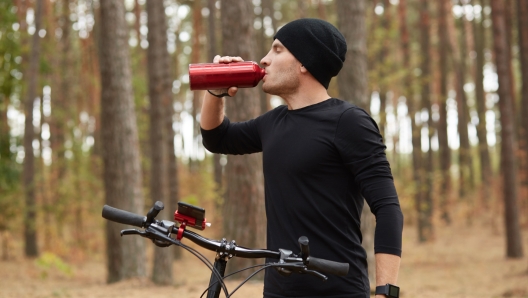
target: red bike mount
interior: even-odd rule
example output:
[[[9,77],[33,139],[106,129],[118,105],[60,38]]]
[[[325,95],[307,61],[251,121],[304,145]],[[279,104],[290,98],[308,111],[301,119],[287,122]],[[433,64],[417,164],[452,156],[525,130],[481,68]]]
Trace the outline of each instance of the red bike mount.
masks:
[[[175,221],[179,222],[180,223],[180,227],[178,228],[177,239],[181,240],[183,236],[183,233],[187,226],[200,230],[204,230],[207,224],[206,218],[203,218],[203,220],[199,220],[191,216],[182,214],[177,211],[179,210],[176,210],[174,216]]]

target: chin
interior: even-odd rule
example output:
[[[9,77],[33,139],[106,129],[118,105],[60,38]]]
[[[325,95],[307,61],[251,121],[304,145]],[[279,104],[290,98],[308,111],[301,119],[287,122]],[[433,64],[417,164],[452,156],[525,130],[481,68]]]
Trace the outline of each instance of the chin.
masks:
[[[264,92],[271,95],[278,95],[276,91],[272,88],[266,87],[263,86],[262,88],[263,92]]]
[[[273,88],[268,85],[265,82],[262,86],[262,88],[263,92],[274,95],[273,90]]]

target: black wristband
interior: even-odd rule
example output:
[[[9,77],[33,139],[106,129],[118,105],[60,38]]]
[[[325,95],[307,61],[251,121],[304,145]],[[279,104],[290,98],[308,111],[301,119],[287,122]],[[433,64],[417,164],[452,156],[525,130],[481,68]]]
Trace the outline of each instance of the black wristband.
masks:
[[[226,92],[221,94],[217,94],[219,95],[213,93],[209,90],[207,90],[210,94],[216,97],[221,98],[225,96],[231,96]]]
[[[385,295],[386,297],[393,298],[398,298],[399,296],[399,291],[400,291],[399,287],[391,284],[387,284],[382,286],[377,286],[376,289],[375,294],[378,295]]]

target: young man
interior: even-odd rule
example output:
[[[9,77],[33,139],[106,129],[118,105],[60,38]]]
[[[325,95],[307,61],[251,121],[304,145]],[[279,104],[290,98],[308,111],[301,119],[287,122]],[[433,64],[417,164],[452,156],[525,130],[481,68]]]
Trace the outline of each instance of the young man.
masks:
[[[224,99],[216,95],[227,93],[233,97],[238,90],[234,86],[228,90],[211,90],[205,95],[201,115],[201,125],[204,146],[212,152],[227,154],[248,154],[263,151],[263,162],[267,223],[267,249],[293,249],[298,247],[297,239],[303,235],[309,237],[312,256],[350,264],[350,270],[346,277],[330,276],[326,283],[310,275],[291,275],[286,278],[274,270],[266,270],[264,286],[264,297],[305,297],[364,298],[370,296],[365,250],[361,246],[360,216],[365,198],[377,220],[375,239],[376,267],[376,284],[381,287],[376,297],[397,297],[395,287],[390,295],[387,284],[396,284],[400,264],[403,218],[381,135],[376,124],[364,110],[328,95],[327,90],[330,81],[342,68],[347,47],[343,35],[330,23],[316,19],[301,19],[286,24],[276,33],[270,52],[260,61],[266,70],[262,86],[264,92],[282,97],[287,105],[278,107],[254,119],[232,124],[224,114]],[[214,63],[227,63],[243,61],[240,57],[215,56]]]

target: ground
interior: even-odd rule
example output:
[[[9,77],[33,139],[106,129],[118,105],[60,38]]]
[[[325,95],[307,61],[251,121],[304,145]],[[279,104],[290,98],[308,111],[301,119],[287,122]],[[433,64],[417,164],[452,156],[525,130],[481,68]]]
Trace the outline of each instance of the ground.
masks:
[[[528,258],[512,259],[505,258],[505,240],[502,232],[485,225],[474,225],[459,224],[446,227],[437,228],[435,241],[427,244],[418,244],[416,237],[416,229],[410,225],[405,227],[403,254],[399,279],[402,297],[461,297],[528,297]],[[183,258],[174,263],[174,270],[177,280],[173,286],[158,287],[145,279],[129,280],[109,285],[105,283],[106,276],[103,258],[88,258],[83,262],[61,266],[61,261],[49,256],[48,266],[33,260],[29,260],[17,255],[8,261],[0,261],[0,297],[176,297],[183,298],[200,296],[208,282],[209,276],[206,267],[188,253],[184,253]],[[245,285],[232,297],[262,297],[262,282],[256,281]],[[528,229],[523,230],[525,251],[528,251]],[[233,290],[239,281],[227,282],[228,289]]]

